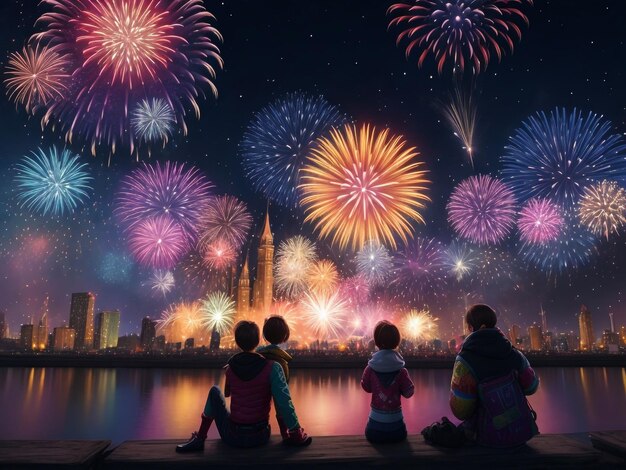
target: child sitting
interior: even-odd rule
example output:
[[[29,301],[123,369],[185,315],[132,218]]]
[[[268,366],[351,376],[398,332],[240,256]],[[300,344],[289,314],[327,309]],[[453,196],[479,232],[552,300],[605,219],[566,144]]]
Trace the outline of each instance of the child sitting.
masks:
[[[279,316],[271,316],[265,320],[263,328],[263,336],[269,345],[257,348],[257,352],[264,356],[267,360],[272,360],[280,364],[284,372],[287,384],[289,382],[289,363],[292,359],[291,355],[278,346],[289,339],[290,333],[289,327],[283,317]],[[287,427],[279,412],[278,407],[275,402],[276,416],[282,438],[288,439]]]
[[[242,321],[235,326],[235,343],[243,351],[230,358],[225,369],[226,378],[224,395],[218,386],[213,386],[210,390],[202,416],[199,430],[193,433],[189,441],[176,447],[176,452],[186,452],[203,450],[208,431],[214,420],[220,436],[226,444],[238,447],[251,447],[266,444],[270,438],[269,414],[272,397],[288,429],[285,443],[298,446],[311,444],[311,439],[300,426],[297,418],[283,370],[280,364],[266,359],[254,351],[260,340],[259,328],[254,322]],[[231,396],[231,408],[230,413],[226,407],[224,396]]]
[[[362,388],[367,392],[372,394],[371,409],[365,431],[366,438],[373,443],[397,442],[406,439],[407,433],[401,407],[401,397],[410,398],[414,392],[414,385],[409,376],[402,356],[395,350],[400,343],[400,334],[398,328],[390,322],[383,320],[376,325],[374,331],[374,341],[379,350],[373,355],[364,371],[361,381]]]

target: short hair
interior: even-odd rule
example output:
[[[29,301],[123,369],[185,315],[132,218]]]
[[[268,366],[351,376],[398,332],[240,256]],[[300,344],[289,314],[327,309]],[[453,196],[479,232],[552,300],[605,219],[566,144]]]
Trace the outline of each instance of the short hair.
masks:
[[[270,344],[278,344],[286,342],[289,338],[290,334],[289,326],[282,316],[274,315],[266,319],[263,326],[263,336]]]
[[[380,349],[396,349],[400,343],[401,337],[398,328],[390,322],[386,320],[382,320],[377,323],[374,329],[374,341],[376,346]]]
[[[242,320],[236,324],[234,333],[235,337],[235,341],[238,347],[247,352],[254,350],[259,345],[260,339],[260,335],[259,328],[256,323],[250,321]]]
[[[497,322],[497,317],[495,311],[490,306],[483,304],[476,304],[469,308],[465,316],[465,320],[468,325],[471,326],[473,331],[478,331],[481,327],[494,328]]]

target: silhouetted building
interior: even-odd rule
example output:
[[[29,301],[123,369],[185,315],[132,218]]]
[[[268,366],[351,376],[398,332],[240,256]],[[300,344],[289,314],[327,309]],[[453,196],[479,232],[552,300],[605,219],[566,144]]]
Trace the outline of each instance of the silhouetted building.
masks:
[[[187,349],[193,349],[195,344],[195,342],[194,338],[187,338],[184,343],[184,348]]]
[[[609,314],[610,326],[610,331],[614,333],[616,333],[616,331],[614,321],[614,315],[611,311]]]
[[[539,351],[543,350],[543,337],[542,330],[541,326],[534,324],[529,327],[528,330],[530,341],[530,351]]]
[[[4,311],[0,311],[0,340],[6,338],[7,335],[6,330],[6,314]]]
[[[580,342],[580,351],[590,351],[594,349],[594,345],[595,341],[594,339],[592,322],[591,313],[585,305],[581,305],[581,310],[579,316]]]
[[[210,351],[218,351],[220,346],[221,339],[221,335],[218,331],[214,329],[211,334],[210,345],[209,347]]]
[[[71,301],[69,326],[76,331],[75,344],[75,349],[88,349],[93,348],[95,295],[92,293],[73,293]]]
[[[273,257],[274,253],[273,236],[270,228],[269,211],[267,211],[264,227],[259,241],[257,265],[256,276],[253,288],[253,306],[255,313],[265,315],[269,313],[273,300],[273,286],[274,282],[273,275]]]
[[[75,330],[69,327],[64,326],[62,327],[55,327],[53,331],[53,335],[52,348],[55,351],[60,351],[73,350],[75,345]]]
[[[34,339],[34,324],[23,324],[20,328],[20,348],[24,350],[31,350],[35,348]]]
[[[626,346],[626,326],[621,326],[620,329],[621,344],[624,346]]]
[[[521,330],[519,325],[513,324],[509,329],[509,338],[510,342],[514,345],[517,345],[520,338],[520,332]]]
[[[620,339],[619,334],[614,332],[609,329],[604,330],[602,337],[602,347],[606,349],[610,349],[616,352],[618,348],[620,343]]]
[[[160,351],[164,351],[166,347],[166,340],[165,335],[160,335],[155,338],[153,349],[154,350]]]
[[[33,330],[33,349],[44,350],[48,347],[48,323],[47,319],[48,315],[48,306],[49,298],[47,297],[45,298],[42,310],[42,315],[39,321],[37,326]]]
[[[249,319],[250,307],[250,278],[248,266],[248,256],[246,256],[238,282],[236,300],[236,321],[240,321],[244,319]]]
[[[134,333],[129,335],[121,336],[118,339],[118,346],[117,344],[118,349],[122,349],[130,351],[135,351],[139,349],[140,345],[140,337]]]
[[[111,311],[102,311],[97,314],[95,322],[95,327],[94,348],[99,350],[117,347],[118,341],[120,321],[120,310],[113,310]]]
[[[156,336],[156,329],[157,323],[148,317],[144,317],[142,321],[141,333],[140,338],[141,346],[144,350],[148,350],[153,348]]]

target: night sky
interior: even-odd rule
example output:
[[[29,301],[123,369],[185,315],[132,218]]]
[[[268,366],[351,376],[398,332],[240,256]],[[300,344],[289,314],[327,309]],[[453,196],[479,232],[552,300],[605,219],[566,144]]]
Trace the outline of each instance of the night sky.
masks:
[[[386,11],[392,1],[330,1],[205,2],[205,7],[217,17],[215,25],[225,38],[220,50],[226,66],[216,79],[219,98],[201,100],[201,120],[188,117],[189,135],[175,134],[169,145],[152,151],[152,160],[187,162],[200,168],[215,185],[217,193],[234,195],[245,201],[259,225],[267,203],[262,194],[254,191],[242,168],[238,145],[252,116],[264,106],[288,92],[300,91],[323,96],[357,123],[368,122],[400,134],[418,150],[429,171],[431,202],[424,213],[427,225],[415,225],[415,234],[436,238],[446,245],[455,237],[444,210],[452,189],[463,179],[478,173],[498,174],[504,146],[523,120],[536,112],[562,107],[592,111],[612,121],[614,133],[626,134],[625,37],[626,3],[613,1],[576,2],[536,0],[534,8],[526,8],[530,22],[513,53],[493,62],[475,80],[478,117],[474,169],[469,165],[461,145],[443,121],[439,108],[453,84],[449,75],[439,76],[431,60],[418,69],[416,55],[407,60],[388,29]],[[114,195],[121,177],[138,165],[131,156],[120,150],[108,165],[108,155],[93,156],[78,138],[69,148],[83,157],[94,177],[94,192],[87,205],[68,215],[47,218],[20,207],[15,197],[15,164],[32,151],[55,144],[64,147],[63,135],[49,128],[42,132],[38,117],[31,118],[3,95],[0,104],[0,308],[6,311],[13,334],[31,315],[39,316],[44,297],[50,296],[50,326],[68,323],[71,292],[91,291],[97,294],[96,310],[118,308],[122,313],[121,333],[138,332],[142,316],[158,317],[167,304],[193,295],[181,282],[166,298],[154,295],[146,284],[151,272],[129,261],[124,272],[102,270],[107,259],[123,256],[132,259],[112,214]],[[584,267],[548,277],[544,272],[516,263],[510,264],[511,275],[465,297],[455,285],[445,289],[429,307],[440,320],[444,336],[458,334],[465,301],[482,300],[497,307],[504,329],[514,321],[525,327],[539,320],[540,305],[547,311],[549,325],[560,331],[577,329],[577,313],[582,302],[591,308],[597,333],[608,326],[608,311],[614,312],[617,326],[626,323],[625,287],[626,271],[626,235],[622,233],[598,243],[598,252]],[[0,7],[4,25],[0,34],[0,67],[4,70],[8,54],[21,48],[29,36],[40,29],[34,23],[43,10],[38,0],[5,0]],[[275,242],[300,233],[314,237],[311,224],[305,224],[302,210],[286,210],[274,205],[270,208]],[[319,250],[334,259],[344,275],[350,275],[349,255],[319,240]],[[515,233],[501,245],[517,259]]]

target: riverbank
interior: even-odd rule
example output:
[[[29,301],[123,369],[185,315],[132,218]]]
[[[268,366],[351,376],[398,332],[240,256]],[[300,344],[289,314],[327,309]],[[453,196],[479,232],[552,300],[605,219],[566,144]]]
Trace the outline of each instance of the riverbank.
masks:
[[[425,443],[421,436],[412,435],[404,442],[387,445],[372,445],[362,436],[315,436],[311,446],[304,448],[290,448],[283,446],[275,435],[267,446],[244,450],[229,448],[218,440],[208,440],[202,453],[178,454],[174,451],[177,440],[127,441],[112,449],[109,441],[0,441],[0,468],[82,468],[127,469],[148,468],[152,469],[193,468],[297,468],[301,469],[336,468],[463,468],[623,468],[625,431],[607,431],[599,433],[569,435],[557,434],[539,435],[520,448],[503,450],[469,446],[458,449],[439,448]]]
[[[231,353],[215,355],[207,354],[124,354],[11,354],[0,354],[0,367],[92,367],[115,368],[145,368],[214,369],[223,367]],[[549,355],[537,354],[528,354],[527,356],[534,367],[626,367],[626,354],[612,355],[596,354]],[[290,367],[297,369],[347,369],[364,367],[369,358],[365,355],[331,354],[300,354],[296,352]],[[454,362],[454,356],[405,356],[407,368],[451,369]]]

